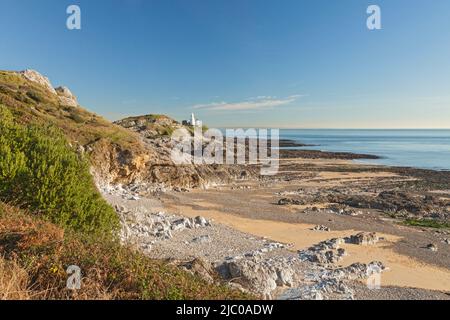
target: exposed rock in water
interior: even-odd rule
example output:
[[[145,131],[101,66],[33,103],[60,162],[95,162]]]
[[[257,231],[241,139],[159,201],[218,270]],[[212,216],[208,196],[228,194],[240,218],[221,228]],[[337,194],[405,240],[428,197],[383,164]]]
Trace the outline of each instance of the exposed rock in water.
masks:
[[[437,252],[438,250],[438,249],[437,245],[436,245],[432,243],[427,245],[427,249],[432,250],[430,251]]]

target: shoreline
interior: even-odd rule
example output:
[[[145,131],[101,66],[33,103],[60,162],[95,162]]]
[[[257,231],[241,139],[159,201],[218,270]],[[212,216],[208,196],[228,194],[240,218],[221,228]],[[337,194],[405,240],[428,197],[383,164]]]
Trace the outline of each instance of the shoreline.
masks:
[[[312,149],[296,149],[303,147],[319,147],[322,145],[307,144],[290,139],[280,139],[280,153],[285,153],[286,157],[300,158],[321,159],[323,158],[328,159],[338,159],[361,160],[376,160],[389,159],[387,158],[376,154],[355,152],[337,151],[318,150]],[[432,168],[409,165],[382,163],[373,162],[373,163],[361,161],[356,163],[366,164],[378,166],[384,166],[393,168],[404,169],[430,170],[440,172],[450,172],[450,168]]]
[[[258,264],[280,263],[299,278],[292,287],[310,292],[317,283],[305,285],[304,274],[322,274],[320,265],[299,260],[298,253],[332,238],[346,238],[361,232],[375,232],[382,241],[372,246],[361,246],[345,244],[340,247],[348,253],[336,264],[324,266],[327,272],[368,264],[378,261],[387,268],[382,277],[383,281],[382,290],[375,293],[378,298],[395,297],[405,299],[407,292],[446,300],[450,291],[450,245],[442,242],[450,237],[450,233],[435,233],[436,229],[403,225],[403,206],[409,210],[418,210],[422,213],[438,205],[439,199],[447,197],[450,205],[450,191],[446,197],[445,191],[434,189],[441,179],[446,179],[441,173],[412,169],[400,169],[357,164],[348,159],[335,159],[281,158],[278,176],[260,180],[249,177],[221,185],[212,185],[205,189],[166,191],[147,197],[159,205],[149,204],[143,206],[190,219],[201,216],[210,221],[213,227],[196,231],[188,230],[152,244],[149,254],[153,258],[190,260],[196,258],[204,259],[218,268],[229,258],[233,259],[265,249],[265,243],[281,243],[282,247],[268,253],[259,253]],[[353,275],[345,273],[346,295],[338,294],[337,288],[332,289],[328,298],[345,299],[351,291],[357,294],[352,298],[376,296],[364,288],[364,279],[352,280]],[[274,291],[261,289],[264,294],[270,294],[272,298],[291,292],[283,287],[276,287]],[[126,207],[132,206],[138,208],[147,196],[140,194],[141,200],[127,202]],[[430,243],[437,244],[437,252],[426,249]],[[313,231],[318,226],[329,228],[329,232]],[[445,199],[441,205],[445,219]],[[394,210],[390,216],[385,213],[387,209]],[[204,239],[205,243],[197,243],[197,239]],[[333,280],[323,280],[330,286]],[[433,199],[429,204],[422,199]],[[306,300],[310,295],[302,295]]]
[[[264,177],[241,172],[250,172],[258,166],[234,167],[234,171],[238,174],[234,180],[207,184],[202,188],[164,188],[159,190],[139,184],[129,189],[106,190],[105,198],[115,206],[123,222],[122,242],[136,245],[151,258],[168,260],[182,267],[198,259],[208,267],[207,278],[219,277],[234,287],[272,299],[278,297],[308,299],[320,297],[325,299],[392,298],[406,299],[412,291],[416,297],[443,299],[450,299],[450,230],[426,228],[426,223],[444,223],[450,218],[450,173],[410,168],[404,168],[354,163],[354,159],[368,156],[345,153],[305,152],[281,150],[280,171],[274,176]],[[364,287],[366,269],[373,264],[382,265],[382,289],[374,293]],[[349,244],[345,241],[361,233],[380,239],[368,246]],[[339,245],[328,253],[314,251],[333,239],[339,239]],[[272,270],[283,270],[282,277],[275,282],[269,279],[279,277]],[[405,225],[408,219],[424,225],[417,227]],[[206,222],[200,228],[189,227],[197,220]],[[241,276],[228,274],[239,270]],[[338,271],[342,278],[331,276]],[[328,254],[331,261],[322,261]],[[305,254],[321,262],[310,260]]]

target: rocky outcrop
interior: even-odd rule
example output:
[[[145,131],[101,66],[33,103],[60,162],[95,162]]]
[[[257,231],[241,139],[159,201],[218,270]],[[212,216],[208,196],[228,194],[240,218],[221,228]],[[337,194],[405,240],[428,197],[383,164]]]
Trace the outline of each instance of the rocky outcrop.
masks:
[[[159,157],[151,150],[142,148],[134,150],[114,144],[106,138],[102,138],[87,145],[85,148],[89,155],[92,165],[92,173],[98,186],[102,187],[106,187],[110,185],[127,184],[134,182],[141,182],[144,174],[148,168],[147,165],[151,160]]]
[[[280,298],[290,300],[301,300],[305,299],[312,300],[333,299],[337,298],[342,299],[354,299],[354,293],[351,287],[350,282],[355,280],[368,279],[373,276],[379,275],[387,269],[381,262],[376,261],[366,264],[357,262],[346,267],[342,267],[337,264],[342,261],[347,254],[345,250],[339,247],[345,243],[361,245],[373,245],[379,240],[378,236],[374,233],[358,233],[358,234],[343,238],[335,238],[323,241],[305,250],[299,251],[300,260],[309,263],[311,269],[304,280],[307,284],[286,291]]]
[[[78,106],[78,104],[77,99],[67,87],[62,86],[55,89],[58,96],[59,101],[61,105],[66,106],[74,107]]]
[[[345,249],[339,247],[346,243],[350,244],[363,245],[375,245],[379,240],[377,233],[362,232],[360,233],[343,238],[335,238],[323,241],[311,247],[306,250],[299,251],[299,255],[302,260],[317,263],[323,265],[335,264],[335,263],[339,262],[347,255]]]
[[[36,83],[45,88],[51,93],[56,95],[57,94],[51,83],[49,79],[38,72],[34,70],[28,69],[23,71],[19,72],[19,74],[28,80]]]
[[[379,240],[379,238],[376,233],[372,232],[362,232],[355,235],[350,236],[347,240],[346,242],[353,244],[362,245],[372,245],[376,244]]]
[[[142,136],[147,139],[151,139],[163,137],[170,137],[173,131],[177,129],[184,128],[181,124],[168,116],[155,114],[151,114],[149,115],[144,115],[140,116],[130,117],[116,121],[115,124],[119,125],[130,130],[134,131],[138,133]]]
[[[204,260],[199,258],[195,258],[194,260],[180,263],[179,266],[181,267],[187,271],[203,279],[209,283],[213,283],[214,281],[214,277],[216,273],[211,264],[208,262]]]
[[[61,105],[64,106],[74,107],[78,106],[77,99],[68,88],[63,86],[56,88],[53,87],[49,79],[45,76],[34,70],[28,69],[23,71],[19,72],[20,75],[27,80],[35,83],[46,89],[50,93],[58,96],[58,100]]]
[[[408,218],[436,218],[445,220],[450,217],[449,202],[435,195],[425,195],[422,193],[407,192],[401,191],[389,190],[380,192],[377,196],[364,196],[360,195],[350,196],[345,199],[341,200],[341,203],[348,205],[352,207],[362,208],[377,209],[384,212],[388,212],[397,217]]]
[[[306,250],[299,251],[299,255],[301,260],[316,263],[323,265],[333,264],[341,261],[346,254],[346,252],[343,248],[339,248],[341,244],[345,243],[345,239],[341,238],[333,238],[319,243],[311,247]]]
[[[330,232],[331,230],[330,228],[323,225],[318,225],[316,226],[310,230],[317,231],[321,231]]]
[[[284,300],[314,300],[339,299],[354,300],[354,292],[349,283],[350,281],[366,279],[374,275],[378,275],[385,271],[386,267],[380,262],[374,261],[368,264],[360,263],[355,263],[347,267],[332,269],[325,269],[310,273],[310,276],[304,280],[313,282],[308,284],[287,290],[278,298]]]
[[[282,206],[287,205],[304,205],[305,203],[304,201],[295,199],[287,198],[281,198],[277,203],[277,204]]]
[[[197,164],[189,163],[180,165],[173,162],[171,155],[176,143],[170,138],[170,134],[175,130],[184,127],[176,121],[166,116],[160,115],[147,115],[145,116],[132,117],[117,121],[115,123],[139,134],[146,149],[148,155],[144,170],[140,170],[134,178],[146,183],[153,184],[159,184],[169,189],[182,188],[205,188],[211,185],[215,185],[226,184],[236,180],[250,179],[259,176],[260,169],[256,166],[236,165],[221,165]],[[119,181],[124,174],[119,174],[114,181]],[[104,158],[103,153],[99,153],[98,156]],[[122,179],[122,181],[126,180],[130,181],[130,178]]]
[[[222,278],[230,280],[255,293],[261,294],[266,298],[270,299],[273,291],[278,287],[286,286],[291,287],[294,283],[295,270],[292,267],[292,261],[282,258],[275,260],[261,260],[256,257],[249,259],[240,257],[236,257],[219,265],[217,269]]]
[[[133,212],[122,206],[114,206],[120,218],[122,227],[120,234],[121,242],[128,244],[134,244],[138,245],[140,249],[147,253],[151,251],[154,244],[161,241],[165,241],[171,239],[175,233],[182,232],[187,229],[193,229],[206,228],[211,226],[211,222],[200,216],[190,219],[163,212]],[[198,242],[205,240],[197,239]]]

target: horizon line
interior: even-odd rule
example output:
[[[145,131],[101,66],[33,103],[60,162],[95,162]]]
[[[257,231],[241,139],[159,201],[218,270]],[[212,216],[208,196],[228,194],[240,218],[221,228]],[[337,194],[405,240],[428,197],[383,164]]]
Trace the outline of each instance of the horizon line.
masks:
[[[450,127],[444,128],[408,128],[336,128],[328,127],[330,128],[320,127],[315,128],[289,127],[285,127],[281,128],[279,127],[263,126],[259,126],[261,128],[269,129],[292,130],[450,130]],[[219,129],[237,129],[241,128],[243,129],[258,128],[258,125],[257,127],[240,126],[218,126]]]

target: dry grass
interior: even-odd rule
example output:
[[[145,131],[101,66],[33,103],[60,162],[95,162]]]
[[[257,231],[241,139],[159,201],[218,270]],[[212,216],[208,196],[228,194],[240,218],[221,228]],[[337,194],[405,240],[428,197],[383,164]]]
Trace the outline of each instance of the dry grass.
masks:
[[[29,281],[28,274],[16,261],[12,260],[7,260],[1,257],[0,258],[0,300],[26,300],[30,299],[30,293],[27,287]]]
[[[22,212],[13,207],[0,203],[0,255],[2,259],[0,291],[5,292],[4,298],[11,299],[166,299],[244,299],[252,297],[218,283],[212,284],[173,265],[160,261],[152,260],[133,250],[122,246],[116,241],[109,238],[100,238],[63,230],[52,224]],[[78,265],[82,272],[82,283],[81,290],[73,291],[66,289],[67,276],[66,270],[69,265]],[[10,275],[15,274],[15,279]]]

